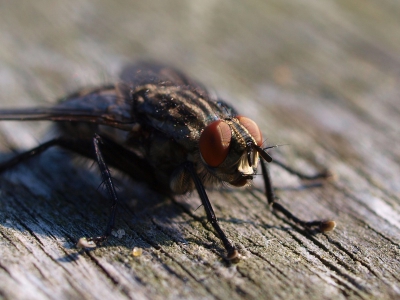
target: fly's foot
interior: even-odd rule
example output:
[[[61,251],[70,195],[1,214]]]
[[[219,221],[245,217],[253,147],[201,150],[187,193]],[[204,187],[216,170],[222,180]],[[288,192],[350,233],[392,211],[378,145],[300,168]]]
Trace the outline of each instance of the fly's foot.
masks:
[[[316,174],[314,179],[322,179],[326,180],[330,182],[338,180],[337,179],[337,175],[333,172],[329,170],[326,170],[318,174]]]
[[[336,222],[332,220],[327,220],[329,221],[324,221],[320,222],[319,229],[322,232],[328,232],[334,230],[336,226]]]
[[[234,263],[238,263],[240,260],[240,256],[238,251],[236,251],[238,250],[234,248],[230,250],[229,249],[226,259],[230,262]]]
[[[98,237],[91,237],[89,238],[83,237],[79,239],[76,245],[77,248],[95,248],[108,239],[107,238],[106,236],[100,236]]]
[[[307,228],[310,229],[317,229],[321,232],[328,232],[334,230],[336,226],[336,222],[332,220],[326,220],[322,221],[318,221],[306,222],[303,224],[302,225]]]
[[[272,202],[272,207],[283,214],[290,220],[301,226],[302,226],[307,229],[313,230],[317,229],[321,232],[326,232],[334,230],[336,226],[336,222],[332,220],[323,220],[307,222],[300,219],[295,216],[279,203],[277,202]]]
[[[92,239],[83,237],[79,239],[76,245],[76,247],[80,249],[85,248],[96,248],[97,246],[97,245]]]

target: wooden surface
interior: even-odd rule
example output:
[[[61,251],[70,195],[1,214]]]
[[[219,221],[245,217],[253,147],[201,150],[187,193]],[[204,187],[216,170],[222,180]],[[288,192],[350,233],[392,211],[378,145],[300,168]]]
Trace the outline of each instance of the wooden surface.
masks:
[[[258,178],[253,188],[209,191],[209,195],[222,226],[240,250],[243,258],[239,264],[227,265],[221,257],[224,253],[221,243],[207,222],[196,193],[176,199],[165,198],[125,178],[118,179],[119,193],[124,202],[117,224],[118,234],[103,247],[90,251],[78,251],[74,246],[79,236],[99,234],[106,220],[108,202],[99,186],[100,178],[95,165],[80,163],[74,164],[64,152],[54,149],[0,176],[0,298],[13,299],[343,299],[394,299],[400,297],[400,141],[400,3],[396,1],[241,1],[99,1],[0,1],[0,107],[20,107],[53,103],[58,98],[80,87],[114,81],[123,63],[149,59],[176,66],[201,81],[258,123],[269,144],[290,144],[271,151],[272,155],[309,174],[327,168],[336,174],[336,180],[316,187],[307,187],[295,177],[275,166],[271,168],[277,192],[283,203],[303,219],[332,218],[339,224],[333,233],[312,235],[269,210]],[[48,138],[49,123],[1,122],[0,129],[2,161],[12,156],[10,149],[27,149]],[[131,255],[132,247],[141,247],[144,253],[137,258]]]

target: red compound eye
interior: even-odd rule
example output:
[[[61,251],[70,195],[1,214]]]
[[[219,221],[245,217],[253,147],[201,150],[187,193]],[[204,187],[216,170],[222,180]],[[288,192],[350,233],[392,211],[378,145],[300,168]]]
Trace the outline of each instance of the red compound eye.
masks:
[[[228,124],[223,121],[219,120],[212,123],[205,128],[200,137],[199,142],[199,146],[201,155],[203,159],[208,165],[212,167],[216,167],[222,163],[226,158],[228,154],[232,135],[231,130]]]
[[[250,134],[255,140],[258,146],[261,146],[263,142],[262,139],[262,135],[260,130],[257,124],[252,120],[246,117],[241,116],[237,116],[237,118],[242,125],[247,129]]]

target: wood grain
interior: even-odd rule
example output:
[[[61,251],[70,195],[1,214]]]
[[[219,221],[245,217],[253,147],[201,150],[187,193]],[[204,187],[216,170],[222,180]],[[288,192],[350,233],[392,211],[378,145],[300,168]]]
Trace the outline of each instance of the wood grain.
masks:
[[[81,87],[115,81],[122,64],[141,60],[150,60],[170,64],[198,79],[259,124],[268,144],[286,144],[270,152],[273,156],[310,175],[327,168],[335,174],[335,180],[311,187],[276,166],[271,167],[274,183],[281,202],[303,219],[329,218],[337,220],[338,227],[330,234],[311,234],[270,210],[263,195],[262,184],[258,178],[251,189],[218,189],[208,192],[222,227],[239,248],[243,259],[237,264],[227,264],[221,257],[225,251],[206,219],[197,194],[173,199],[161,196],[113,171],[118,181],[118,192],[124,201],[117,224],[118,233],[103,247],[88,251],[78,251],[74,246],[80,236],[99,234],[107,218],[108,200],[99,186],[100,178],[95,165],[81,160],[70,160],[68,153],[55,149],[0,175],[0,298],[9,299],[382,299],[400,298],[400,145],[399,141],[400,127],[400,4],[394,1],[272,1],[246,1],[241,3],[224,1],[187,2],[183,1],[59,1],[41,0],[37,1],[2,1],[0,12],[0,107],[22,107],[53,103],[62,96]],[[27,149],[49,138],[50,123],[4,122],[0,124],[1,161],[13,156],[10,149]],[[134,247],[143,248],[143,255],[136,257],[130,255]]]

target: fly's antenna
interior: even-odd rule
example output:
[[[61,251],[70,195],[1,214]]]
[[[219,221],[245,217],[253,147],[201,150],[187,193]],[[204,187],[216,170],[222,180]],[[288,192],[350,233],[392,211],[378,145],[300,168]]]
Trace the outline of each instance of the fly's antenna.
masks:
[[[278,147],[290,145],[291,144],[276,144],[278,145],[269,146],[261,149],[265,151],[266,150],[274,148],[278,148]]]
[[[253,147],[265,161],[270,162],[272,162],[272,158],[266,151],[266,150],[279,147],[279,146],[283,146],[287,144],[283,144],[281,145],[276,145],[270,146],[263,148],[257,145],[253,145]]]
[[[264,160],[268,162],[272,162],[272,158],[265,150],[269,148],[270,147],[268,147],[264,149],[257,145],[253,144],[253,146],[252,146],[259,154]]]

